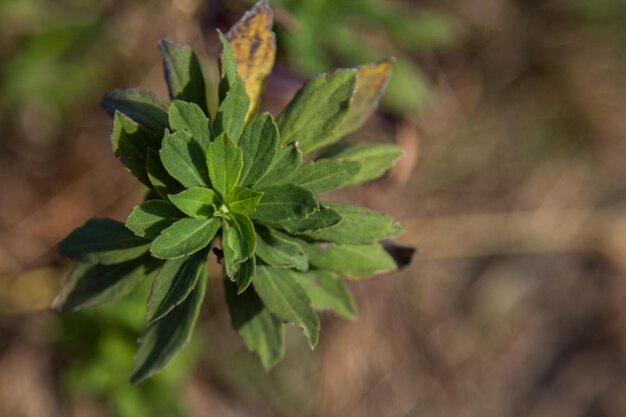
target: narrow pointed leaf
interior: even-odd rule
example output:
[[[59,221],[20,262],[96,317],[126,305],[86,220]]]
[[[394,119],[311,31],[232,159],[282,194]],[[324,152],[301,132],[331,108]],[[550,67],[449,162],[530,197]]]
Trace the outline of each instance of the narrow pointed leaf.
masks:
[[[201,251],[193,255],[182,259],[169,260],[164,263],[153,282],[147,303],[147,320],[149,325],[161,319],[169,313],[186,299],[195,287],[199,279],[206,278],[207,255],[206,251]]]
[[[171,203],[163,200],[149,200],[140,205],[135,207],[129,216],[126,223],[126,227],[133,232],[136,236],[140,236],[147,239],[152,240],[158,236],[162,230],[168,227],[176,221],[184,217],[184,214]]]
[[[245,126],[246,115],[250,104],[250,100],[246,93],[244,83],[240,78],[236,78],[235,82],[233,82],[218,108],[213,125],[213,129],[217,135],[224,133],[235,140],[238,140]]]
[[[246,91],[252,102],[249,112],[250,115],[257,106],[265,79],[270,73],[274,64],[276,52],[276,43],[275,36],[271,29],[273,24],[273,13],[266,1],[259,1],[228,31],[226,36],[230,42],[235,60],[237,64],[237,71],[245,83]]]
[[[150,246],[150,242],[144,238],[136,236],[120,222],[106,218],[88,220],[86,224],[70,233],[59,245],[59,250],[62,255],[80,262],[108,264],[116,264],[140,257],[147,252]]]
[[[316,194],[320,194],[340,189],[350,184],[355,175],[359,172],[360,166],[359,162],[329,159],[325,159],[317,162],[310,162],[303,165],[289,177],[289,182],[303,187]]]
[[[241,294],[248,288],[251,283],[256,272],[256,258],[253,253],[247,260],[240,264],[238,266],[233,278],[233,281],[237,283],[237,294]]]
[[[202,69],[196,55],[190,47],[186,45],[182,45],[166,40],[159,41],[159,47],[162,57],[164,71],[169,93],[171,100],[182,100],[188,102],[194,103],[200,107],[206,115],[208,114],[206,104],[206,89]]]
[[[299,242],[308,257],[311,264],[321,269],[326,269],[350,278],[355,279],[372,276],[376,274],[394,271],[398,268],[392,257],[379,245],[340,245],[332,243],[313,243]]]
[[[202,187],[191,187],[175,195],[170,195],[169,198],[174,205],[184,213],[190,217],[197,218],[206,218],[212,215],[216,209],[216,207],[220,202],[219,198],[213,190]]]
[[[234,213],[230,213],[230,219],[223,221],[223,228],[222,243],[227,274],[232,277],[236,270],[236,266],[249,258],[254,252],[256,238],[253,224],[247,216]]]
[[[162,164],[170,175],[181,183],[186,187],[203,186],[209,185],[208,176],[206,165],[205,151],[197,141],[192,138],[190,134],[184,131],[178,131],[170,135],[165,136],[161,150],[159,154]]]
[[[240,176],[243,164],[242,150],[226,135],[222,134],[209,144],[206,156],[208,167],[209,176],[213,187],[220,195],[224,200],[237,184]]]
[[[317,344],[319,328],[319,320],[311,306],[311,302],[299,283],[294,279],[290,270],[286,269],[273,268],[264,266],[258,267],[253,282],[254,288],[263,302],[272,313],[284,320],[295,324],[301,327],[311,347],[313,347]]]
[[[158,152],[152,149],[149,149],[146,164],[146,168],[150,182],[152,186],[159,196],[165,200],[167,200],[169,194],[175,194],[183,190],[183,186],[167,172],[160,159]]]
[[[323,310],[328,309],[332,310],[342,317],[352,319],[356,316],[356,305],[353,298],[345,284],[337,274],[328,271],[320,270],[312,270],[312,271],[301,273],[292,273],[293,276],[302,287],[312,302],[312,307],[317,310]]]
[[[199,279],[194,289],[184,301],[173,309],[168,315],[150,325],[140,339],[138,349],[133,361],[131,373],[131,382],[135,384],[160,371],[189,340],[199,314],[201,305],[204,298],[206,283],[206,279]]]
[[[322,74],[308,81],[297,93],[277,119],[282,145],[297,141],[303,153],[306,154],[321,147],[331,144],[336,140],[333,136],[335,130],[346,114],[349,108],[356,84],[356,69],[341,69],[332,73]]]
[[[258,182],[269,170],[278,151],[278,147],[279,136],[277,127],[272,117],[268,112],[252,120],[245,128],[239,140],[238,144],[242,148],[243,156],[243,169],[238,183],[243,186],[251,186]]]
[[[183,257],[194,253],[204,248],[209,245],[215,236],[220,226],[219,218],[201,219],[185,218],[177,221],[167,228],[163,230],[159,236],[151,243],[150,250],[153,256],[160,259],[174,259]]]
[[[296,145],[292,144],[278,149],[274,160],[266,174],[262,175],[260,179],[256,180],[254,188],[263,188],[286,183],[287,178],[298,169],[302,162],[302,153]]]
[[[258,355],[264,368],[269,369],[277,363],[284,355],[284,326],[281,320],[274,316],[265,306],[252,287],[237,295],[237,285],[224,278],[226,298],[233,328],[241,335],[247,348]]]
[[[222,48],[220,58],[220,73],[221,79],[219,85],[219,99],[220,103],[223,101],[231,87],[238,77],[240,78],[237,72],[237,63],[235,59],[232,47],[227,37],[218,29],[218,35]]]
[[[147,153],[149,148],[156,145],[154,139],[146,129],[142,127],[126,116],[121,113],[116,111],[114,118],[114,126],[111,138],[114,154],[129,171],[146,186],[152,187],[146,171],[146,161]]]
[[[293,268],[300,270],[304,270],[308,269],[308,259],[301,247],[297,244],[282,238],[267,228],[257,228],[257,233],[255,253],[262,260],[269,265],[274,267]]]
[[[105,93],[101,99],[100,106],[112,119],[116,111],[118,111],[148,129],[155,135],[160,137],[165,129],[168,127],[167,104],[162,100],[152,93],[140,88],[132,88],[128,89],[115,89]]]
[[[126,295],[142,281],[150,278],[158,265],[155,260],[148,257],[137,259],[113,265],[107,265],[84,263],[78,263],[70,273],[53,303],[52,308],[59,311],[76,311],[83,308],[95,306],[118,299]]]
[[[236,188],[228,195],[228,206],[231,211],[240,214],[249,215],[254,213],[259,204],[263,194],[262,192],[253,190],[246,188]]]
[[[398,235],[404,231],[403,227],[394,221],[392,217],[383,213],[370,210],[366,208],[353,205],[325,202],[324,206],[329,208],[340,214],[343,219],[342,222],[333,227],[313,232],[307,232],[305,235],[314,239],[342,244],[371,244]]]
[[[341,144],[331,148],[320,156],[318,160],[329,158],[340,160],[353,161],[359,162],[362,165],[359,171],[352,179],[350,184],[357,184],[378,178],[393,165],[396,160],[405,153],[399,146],[388,144],[379,144],[359,143],[357,144]]]
[[[197,104],[176,100],[169,106],[168,116],[171,129],[175,131],[183,130],[190,134],[200,145],[201,149],[206,149],[211,140],[210,124],[209,120],[203,111]]]
[[[280,222],[272,223],[273,226],[280,228],[292,234],[300,234],[308,232],[323,230],[337,226],[343,221],[342,216],[334,210],[320,205],[320,209],[307,217],[299,217],[286,220]]]
[[[264,193],[256,210],[251,216],[255,220],[263,222],[273,223],[296,217],[305,217],[319,209],[319,205],[316,200],[313,194],[304,188],[291,184],[285,184],[266,188],[258,190]]]

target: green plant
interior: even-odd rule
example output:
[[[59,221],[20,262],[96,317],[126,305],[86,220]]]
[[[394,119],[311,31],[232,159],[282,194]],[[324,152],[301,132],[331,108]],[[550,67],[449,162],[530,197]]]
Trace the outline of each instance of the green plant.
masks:
[[[225,36],[220,33],[222,47],[219,107],[209,118],[204,82],[197,58],[189,47],[162,40],[160,44],[171,105],[141,89],[115,90],[104,95],[101,105],[114,120],[112,147],[124,166],[151,190],[144,203],[134,208],[125,225],[110,219],[93,219],[69,235],[60,245],[60,253],[78,262],[52,306],[60,311],[73,311],[123,296],[144,279],[154,279],[147,303],[147,326],[133,361],[131,382],[138,382],[160,370],[189,339],[200,309],[206,285],[207,256],[212,245],[222,264],[226,297],[233,324],[249,349],[257,353],[267,369],[283,356],[284,321],[300,325],[312,348],[318,342],[319,322],[315,309],[331,309],[343,317],[355,316],[354,302],[340,277],[355,278],[396,270],[396,263],[378,242],[404,230],[388,215],[351,205],[317,201],[317,195],[379,177],[403,153],[397,146],[378,144],[336,144],[341,137],[359,128],[375,108],[391,70],[392,60],[317,76],[303,86],[275,121],[269,113],[255,115],[263,83],[271,70],[275,56],[275,38],[271,30],[273,15],[265,0],[256,4]],[[328,146],[314,161],[303,162],[303,157]]]

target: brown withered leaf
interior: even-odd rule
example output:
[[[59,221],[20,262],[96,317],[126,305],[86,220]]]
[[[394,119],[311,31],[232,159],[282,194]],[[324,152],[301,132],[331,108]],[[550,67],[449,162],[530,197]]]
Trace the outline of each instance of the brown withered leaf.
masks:
[[[246,91],[251,100],[251,106],[245,119],[249,119],[257,108],[264,82],[273,68],[276,54],[276,44],[275,35],[272,31],[273,19],[273,13],[266,0],[258,1],[230,30],[226,35],[231,44],[234,56],[237,63],[237,70],[245,85]]]

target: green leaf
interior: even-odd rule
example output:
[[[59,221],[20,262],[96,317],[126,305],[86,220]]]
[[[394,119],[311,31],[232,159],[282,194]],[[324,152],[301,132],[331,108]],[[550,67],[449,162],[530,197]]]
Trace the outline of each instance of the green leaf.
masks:
[[[59,293],[53,302],[52,308],[62,312],[76,311],[87,307],[91,307],[118,299],[128,294],[137,285],[152,274],[156,270],[157,262],[149,257],[137,259],[113,265],[105,265],[86,263],[77,263],[64,283]]]
[[[209,245],[215,236],[220,226],[220,221],[216,218],[201,219],[185,218],[177,221],[167,228],[163,230],[159,236],[153,241],[150,250],[153,256],[160,259],[173,259],[180,258],[198,251]]]
[[[333,132],[346,114],[349,108],[351,99],[354,93],[356,82],[356,69],[342,69],[329,73],[320,75],[308,81],[296,94],[277,119],[282,144],[287,144],[297,140],[301,150],[305,154],[334,142]]]
[[[227,200],[229,210],[236,213],[247,215],[254,213],[264,193],[246,188],[235,188],[229,195]]]
[[[183,130],[190,134],[200,145],[201,149],[206,149],[211,140],[210,122],[203,111],[197,104],[176,100],[171,103],[168,113],[170,127],[173,131]]]
[[[107,265],[120,263],[137,258],[146,253],[150,246],[150,242],[144,238],[136,236],[120,222],[106,218],[88,220],[86,224],[70,233],[59,245],[59,250],[62,255],[79,262],[98,263]]]
[[[244,82],[237,76],[236,80],[231,86],[218,108],[213,125],[214,131],[218,134],[225,133],[234,140],[238,140],[245,126],[246,115],[250,104],[250,100],[246,93]]]
[[[381,273],[391,272],[397,269],[395,262],[391,256],[379,245],[340,245],[332,243],[308,243],[300,241],[300,244],[307,255],[311,264],[321,269],[326,269],[340,274],[353,279],[362,278]]]
[[[313,347],[317,344],[319,328],[319,320],[311,306],[311,302],[299,283],[293,278],[293,274],[290,270],[268,267],[258,267],[253,282],[254,288],[263,302],[272,313],[284,320],[295,324],[301,327],[308,340],[311,347]]]
[[[218,35],[222,48],[220,60],[220,70],[221,80],[219,86],[219,97],[221,103],[233,84],[238,77],[237,72],[237,65],[230,42],[219,29],[218,31]]]
[[[187,188],[196,186],[205,187],[210,185],[208,178],[206,166],[205,152],[197,141],[192,138],[190,134],[184,131],[178,131],[170,135],[166,135],[163,140],[163,144],[160,153],[160,158],[163,165],[169,174],[181,183]]]
[[[260,358],[261,362],[265,369],[269,369],[277,363],[284,355],[284,326],[281,320],[275,317],[265,306],[253,288],[249,288],[241,294],[237,294],[237,285],[224,278],[225,293],[233,328],[240,334],[249,350],[255,352]]]
[[[256,181],[255,188],[260,188],[283,184],[285,183],[285,179],[289,177],[301,165],[302,159],[302,153],[297,146],[292,144],[278,149],[277,153],[272,164],[266,174]]]
[[[303,165],[289,177],[289,182],[302,186],[315,194],[320,194],[336,190],[344,187],[350,184],[355,175],[359,172],[360,166],[359,162],[328,159],[312,162]]]
[[[148,177],[154,189],[161,198],[167,200],[169,194],[175,194],[182,190],[183,186],[171,176],[169,174],[165,169],[160,159],[158,152],[149,148],[147,157],[146,166]]]
[[[374,179],[378,178],[393,165],[396,160],[405,153],[399,146],[388,144],[382,144],[356,143],[354,144],[341,144],[331,148],[320,156],[318,160],[332,157],[333,159],[359,162],[362,165],[359,171],[352,179],[350,184],[357,184]]]
[[[116,111],[118,111],[151,131],[151,133],[159,137],[163,134],[164,129],[168,128],[167,104],[162,100],[150,92],[140,88],[132,88],[128,89],[114,89],[104,94],[100,102],[100,106],[112,119]]]
[[[259,190],[264,193],[256,210],[251,217],[255,220],[262,222],[274,223],[297,217],[304,217],[309,215],[320,208],[313,194],[304,188],[291,184],[285,184],[266,188]]]
[[[345,318],[352,319],[356,316],[356,305],[354,300],[347,287],[338,275],[329,271],[319,270],[313,270],[305,273],[293,273],[292,275],[305,291],[312,303],[312,307],[317,310],[329,309],[334,311],[340,316]]]
[[[256,238],[254,226],[247,216],[234,213],[229,214],[230,219],[223,219],[223,229],[222,244],[224,252],[226,271],[229,276],[233,276],[236,269],[235,266],[247,260],[254,252]]]
[[[239,185],[246,186],[252,186],[264,176],[270,168],[278,150],[278,146],[279,136],[277,127],[272,117],[269,113],[264,113],[251,121],[245,128],[239,140],[238,144],[242,148],[243,156],[243,169],[239,181]]]
[[[170,195],[169,198],[172,203],[179,209],[188,216],[194,218],[205,218],[210,216],[217,210],[216,206],[220,204],[220,200],[216,193],[210,189],[202,187],[191,187],[175,195]]]
[[[140,339],[138,349],[133,361],[131,376],[131,382],[135,384],[160,371],[189,340],[198,317],[205,292],[206,280],[201,278],[194,289],[185,300],[164,317],[150,325]]]
[[[205,114],[208,114],[206,103],[206,89],[202,69],[196,55],[190,47],[186,45],[181,45],[164,39],[159,42],[159,47],[162,57],[164,71],[169,93],[171,100],[177,99],[193,103],[199,106]]]
[[[177,220],[185,215],[171,203],[163,200],[149,200],[140,205],[135,207],[129,216],[126,223],[126,227],[132,231],[136,235],[151,240],[157,237],[161,231],[169,226]]]
[[[206,277],[207,255],[206,251],[201,251],[193,255],[181,259],[169,260],[164,263],[153,282],[147,303],[147,320],[149,325],[164,317],[185,300],[195,287],[199,279]]]
[[[342,218],[340,214],[334,210],[321,206],[319,210],[307,217],[294,218],[271,224],[277,227],[283,229],[289,233],[294,234],[301,234],[307,232],[316,231],[330,228],[339,224],[342,222]],[[363,224],[362,227],[366,227]]]
[[[256,258],[253,253],[247,260],[240,264],[238,266],[233,278],[233,281],[237,283],[237,294],[241,294],[243,292],[249,287],[256,272]]]
[[[395,236],[403,232],[404,228],[399,224],[394,222],[393,218],[386,214],[358,206],[326,202],[324,206],[329,208],[340,214],[343,219],[342,222],[333,227],[313,232],[308,232],[304,235],[319,240],[328,241],[341,244],[372,244],[381,240]]]
[[[111,137],[112,145],[115,156],[119,158],[120,162],[140,181],[148,187],[152,186],[149,180],[146,170],[146,157],[149,148],[153,146],[155,141],[148,131],[123,114],[116,111],[114,117],[114,123],[113,132]]]
[[[240,176],[243,164],[242,151],[233,141],[229,139],[228,135],[222,134],[209,144],[206,157],[209,175],[213,188],[219,193],[224,201],[237,184]]]
[[[297,244],[282,238],[267,228],[257,228],[257,233],[255,253],[259,258],[270,266],[288,268],[294,268],[300,270],[308,270],[308,259],[301,247]]]

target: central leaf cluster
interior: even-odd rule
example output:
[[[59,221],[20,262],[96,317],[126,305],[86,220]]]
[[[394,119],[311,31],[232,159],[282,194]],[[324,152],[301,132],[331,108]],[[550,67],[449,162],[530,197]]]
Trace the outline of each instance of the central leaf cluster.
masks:
[[[301,161],[301,153],[295,145],[284,148],[279,154],[279,133],[275,122],[270,114],[262,114],[251,121],[241,129],[233,123],[234,118],[210,121],[197,104],[175,100],[169,107],[168,116],[170,129],[163,139],[157,160],[152,160],[152,166],[160,163],[167,176],[160,175],[165,180],[168,176],[177,181],[164,181],[155,189],[161,198],[147,201],[133,210],[125,225],[138,236],[152,240],[149,252],[158,259],[179,259],[195,253],[207,247],[221,230],[226,274],[238,283],[240,292],[246,289],[255,270],[254,253],[257,231],[279,223],[309,216],[320,209],[313,193],[300,186],[284,182]],[[116,121],[121,124],[124,115],[116,113]],[[155,177],[158,171],[148,169],[148,175]]]

